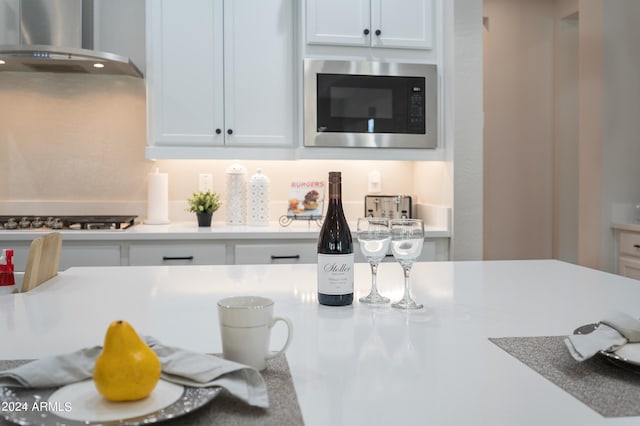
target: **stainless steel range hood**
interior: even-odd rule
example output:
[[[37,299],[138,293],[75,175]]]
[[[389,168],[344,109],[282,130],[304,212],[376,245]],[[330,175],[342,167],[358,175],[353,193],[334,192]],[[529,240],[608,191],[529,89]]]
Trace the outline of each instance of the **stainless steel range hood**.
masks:
[[[45,72],[124,75],[142,78],[143,74],[133,62],[127,58],[113,53],[93,51],[93,28],[94,16],[93,0],[20,0],[19,9],[19,45],[0,45],[0,71]]]

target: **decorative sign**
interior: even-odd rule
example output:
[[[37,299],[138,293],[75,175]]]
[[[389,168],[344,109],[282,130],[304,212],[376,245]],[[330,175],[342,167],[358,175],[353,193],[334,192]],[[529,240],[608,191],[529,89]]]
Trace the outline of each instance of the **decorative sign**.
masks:
[[[318,219],[322,218],[325,182],[323,181],[294,181],[291,185],[287,214],[287,218],[304,219]]]

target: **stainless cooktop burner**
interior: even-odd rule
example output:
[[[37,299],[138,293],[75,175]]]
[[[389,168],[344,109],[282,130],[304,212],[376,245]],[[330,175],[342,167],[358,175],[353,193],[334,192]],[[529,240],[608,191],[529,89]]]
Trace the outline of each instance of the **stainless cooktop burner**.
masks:
[[[44,230],[48,229],[55,230],[61,230],[65,229],[74,230],[123,230],[133,225],[137,216],[130,215],[124,216],[41,216],[28,216],[17,215],[13,216],[0,216],[0,230]]]

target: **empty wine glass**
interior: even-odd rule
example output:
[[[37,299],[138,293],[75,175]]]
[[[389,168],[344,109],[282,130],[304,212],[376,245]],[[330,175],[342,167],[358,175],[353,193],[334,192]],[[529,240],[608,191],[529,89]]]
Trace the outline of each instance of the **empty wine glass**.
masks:
[[[359,302],[373,304],[388,303],[390,299],[379,294],[377,288],[377,269],[379,264],[388,252],[390,243],[390,236],[389,223],[388,219],[382,218],[367,217],[358,219],[357,228],[357,237],[361,251],[370,264],[372,278],[371,289],[369,295],[359,299]]]
[[[402,309],[419,309],[423,307],[423,304],[418,304],[411,298],[409,282],[410,272],[414,262],[421,253],[424,241],[424,228],[423,221],[419,219],[395,219],[390,221],[391,241],[391,247],[393,255],[403,268],[404,276],[404,294],[402,299],[397,302],[391,304],[392,307]]]

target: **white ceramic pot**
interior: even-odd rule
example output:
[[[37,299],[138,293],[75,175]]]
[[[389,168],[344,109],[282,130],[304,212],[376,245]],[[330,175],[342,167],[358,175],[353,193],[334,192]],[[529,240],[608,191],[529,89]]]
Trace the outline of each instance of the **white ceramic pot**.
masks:
[[[269,222],[269,202],[270,180],[266,175],[262,174],[261,169],[258,169],[256,174],[253,175],[250,179],[248,187],[248,224],[254,226],[266,226]]]
[[[245,167],[239,164],[234,163],[226,169],[227,196],[226,207],[228,224],[235,225],[242,225],[246,223],[247,196],[246,179],[247,171]]]

